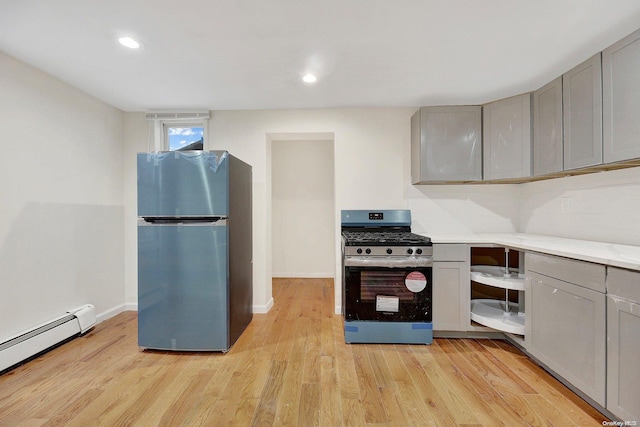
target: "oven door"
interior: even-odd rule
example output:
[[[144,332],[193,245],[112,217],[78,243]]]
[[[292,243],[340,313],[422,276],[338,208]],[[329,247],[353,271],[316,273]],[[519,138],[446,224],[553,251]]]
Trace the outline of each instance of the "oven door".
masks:
[[[348,265],[344,268],[343,308],[346,321],[358,320],[397,322],[432,322],[432,267],[419,266],[410,267],[352,266]]]

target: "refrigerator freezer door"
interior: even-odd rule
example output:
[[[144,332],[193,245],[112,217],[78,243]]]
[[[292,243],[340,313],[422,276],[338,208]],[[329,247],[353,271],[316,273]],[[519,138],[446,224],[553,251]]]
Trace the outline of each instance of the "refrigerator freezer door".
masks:
[[[224,151],[174,151],[166,152],[138,153],[137,157],[138,179],[138,217],[148,217],[229,216],[229,168],[228,153]]]
[[[229,315],[228,300],[229,296],[228,281],[228,227],[224,225],[152,225],[142,222],[138,226],[138,328],[138,346],[151,349],[225,351],[229,349],[228,319]]]

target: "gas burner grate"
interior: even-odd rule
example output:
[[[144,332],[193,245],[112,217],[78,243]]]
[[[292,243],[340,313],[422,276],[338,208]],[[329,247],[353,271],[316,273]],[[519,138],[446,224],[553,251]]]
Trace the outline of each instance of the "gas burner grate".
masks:
[[[383,244],[406,245],[428,245],[431,243],[430,238],[409,232],[385,231],[344,231],[343,234],[347,242],[351,244]]]

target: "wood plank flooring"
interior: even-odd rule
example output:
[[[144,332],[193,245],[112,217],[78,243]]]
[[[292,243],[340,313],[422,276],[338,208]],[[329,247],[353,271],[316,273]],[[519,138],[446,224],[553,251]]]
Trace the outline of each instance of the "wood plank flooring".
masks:
[[[274,306],[268,314],[256,314],[251,324],[228,353],[178,353],[140,350],[137,346],[136,312],[125,312],[96,326],[93,331],[0,376],[0,426],[393,426],[601,426],[604,417],[508,343],[494,340],[436,339],[432,345],[404,345],[344,344],[341,316],[334,315],[333,281],[324,279],[273,279]]]

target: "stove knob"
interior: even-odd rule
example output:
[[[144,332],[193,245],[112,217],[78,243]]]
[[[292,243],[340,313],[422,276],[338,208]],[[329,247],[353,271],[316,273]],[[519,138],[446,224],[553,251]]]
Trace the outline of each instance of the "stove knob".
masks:
[[[392,249],[390,248],[389,247],[386,251],[387,254],[391,254],[392,253]]]
[[[363,249],[359,248],[356,250],[357,254],[361,254],[362,252],[362,250]]]
[[[372,249],[368,248],[365,250],[366,254],[370,254],[371,252],[371,250]]]
[[[411,255],[412,253],[413,255],[413,249],[410,248],[407,250],[407,254]]]
[[[422,254],[423,250],[422,252],[422,249],[418,248],[417,250],[416,248],[416,254]]]

